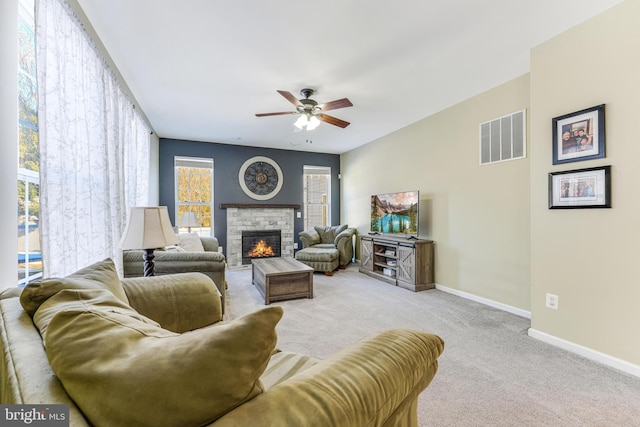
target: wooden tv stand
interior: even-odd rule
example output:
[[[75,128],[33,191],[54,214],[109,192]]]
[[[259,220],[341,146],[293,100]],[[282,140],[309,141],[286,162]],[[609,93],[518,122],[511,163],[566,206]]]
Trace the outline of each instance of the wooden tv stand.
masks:
[[[433,241],[421,239],[411,239],[401,236],[378,234],[380,235],[360,235],[361,249],[360,253],[361,265],[359,271],[382,281],[417,292],[435,287],[434,278],[434,261]]]

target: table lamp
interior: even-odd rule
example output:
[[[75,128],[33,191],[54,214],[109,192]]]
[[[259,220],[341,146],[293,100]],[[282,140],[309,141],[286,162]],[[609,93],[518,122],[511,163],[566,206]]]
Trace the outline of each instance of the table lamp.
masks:
[[[191,227],[198,227],[201,225],[198,220],[195,212],[187,211],[188,212],[183,212],[179,221],[178,224],[181,227],[188,227],[188,232],[191,233]]]
[[[123,250],[134,249],[140,249],[144,250],[143,258],[144,260],[144,277],[154,276],[154,249],[178,243],[178,239],[173,229],[168,214],[167,206],[160,206],[158,207],[135,207],[131,208],[127,225],[119,244]]]

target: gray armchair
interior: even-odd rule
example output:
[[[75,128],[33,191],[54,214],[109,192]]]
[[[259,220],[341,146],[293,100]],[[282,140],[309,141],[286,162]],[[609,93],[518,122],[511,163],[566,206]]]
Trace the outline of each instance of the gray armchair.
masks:
[[[224,255],[218,252],[218,240],[214,237],[199,237],[205,252],[173,252],[162,250],[157,250],[154,252],[155,270],[155,275],[162,275],[178,273],[195,272],[203,273],[213,280],[221,295],[221,299],[224,309],[224,303],[226,296],[226,289],[227,285],[225,277],[226,260]],[[123,269],[125,278],[134,277],[144,277],[144,270],[143,251],[123,251]]]
[[[310,248],[325,249],[329,249],[334,248],[338,250],[339,257],[338,259],[340,268],[344,268],[353,260],[353,239],[356,229],[348,227],[347,223],[335,226],[317,226],[299,233],[299,238],[302,244],[302,249]]]

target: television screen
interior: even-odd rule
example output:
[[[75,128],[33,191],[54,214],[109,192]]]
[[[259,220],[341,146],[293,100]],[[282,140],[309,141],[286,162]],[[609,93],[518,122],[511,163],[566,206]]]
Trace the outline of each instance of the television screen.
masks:
[[[371,196],[371,231],[375,232],[395,234],[403,234],[417,236],[418,232],[418,217],[419,195],[419,191],[407,191],[394,193],[380,194]]]

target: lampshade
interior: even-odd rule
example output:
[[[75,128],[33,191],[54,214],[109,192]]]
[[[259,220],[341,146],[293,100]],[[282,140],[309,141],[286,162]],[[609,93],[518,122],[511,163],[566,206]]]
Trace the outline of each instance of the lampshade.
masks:
[[[132,249],[154,249],[178,243],[178,239],[173,229],[168,214],[167,206],[160,206],[158,207],[134,207],[130,209],[129,219],[122,237],[120,241],[120,247],[125,250]]]
[[[198,227],[201,225],[197,218],[197,216],[195,212],[187,211],[189,212],[183,212],[180,219],[178,223],[179,226],[184,227]]]

